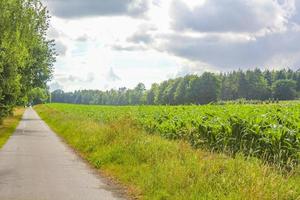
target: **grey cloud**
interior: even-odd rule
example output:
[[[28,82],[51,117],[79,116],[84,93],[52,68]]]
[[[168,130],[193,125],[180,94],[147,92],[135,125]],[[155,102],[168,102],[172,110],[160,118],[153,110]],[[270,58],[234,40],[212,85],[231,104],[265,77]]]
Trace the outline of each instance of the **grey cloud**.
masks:
[[[65,56],[67,51],[67,46],[60,41],[61,40],[56,40],[55,43],[55,48],[57,53],[61,56]]]
[[[50,25],[49,29],[48,30],[47,35],[50,39],[54,39],[59,37],[60,35],[60,34],[54,27]]]
[[[77,42],[84,42],[88,41],[89,37],[85,34],[86,35],[83,35],[77,38],[76,39]]]
[[[83,17],[104,16],[124,15],[135,16],[140,16],[144,14],[149,8],[149,4],[148,0],[47,0],[46,2],[51,13],[58,17],[63,18],[79,18]]]
[[[290,32],[272,34],[262,37],[258,37],[254,40],[236,41],[223,39],[217,39],[211,36],[201,37],[191,37],[179,35],[174,35],[163,38],[165,39],[159,50],[168,52],[174,55],[198,62],[199,61],[204,62],[222,69],[223,70],[227,69],[256,67],[260,67],[264,65],[273,58],[280,55],[282,57],[300,52],[300,32],[296,31],[288,31]],[[292,67],[291,65],[286,67]],[[299,62],[300,58],[298,58]]]
[[[56,75],[56,81],[63,84],[72,83],[81,83],[79,82],[83,83],[92,82],[96,79],[95,78],[94,74],[90,72],[90,73],[87,74],[86,78],[82,78],[78,76],[65,74],[60,74]]]
[[[111,46],[110,46],[112,50],[119,51],[133,51],[146,50],[146,48],[140,45],[120,45],[116,44]]]
[[[152,43],[154,43],[154,37],[155,39],[154,33],[158,30],[155,25],[146,23],[139,26],[137,31],[132,35],[127,38],[126,41],[129,44],[124,45],[116,44],[111,46],[112,49],[118,51],[133,51],[146,50],[150,48],[151,48]]]
[[[128,42],[137,43],[142,43],[147,44],[152,42],[153,40],[152,35],[149,34],[145,32],[138,32],[136,33],[127,39]]]
[[[175,76],[176,77],[181,77],[192,74],[199,74],[199,75],[207,71],[217,71],[214,66],[211,66],[205,63],[199,62],[195,62],[191,63],[184,63],[180,69],[177,72]]]
[[[110,69],[107,75],[107,80],[111,82],[114,82],[120,80],[122,79],[114,72],[113,68],[110,68]]]
[[[292,21],[298,24],[300,24],[300,2],[299,0],[295,0],[294,5],[294,12],[292,17],[291,18]]]
[[[153,42],[153,37],[152,32],[158,31],[154,24],[143,24],[138,27],[138,31],[133,34],[133,35],[128,38],[127,37],[127,42],[136,43],[141,43],[148,44]]]
[[[202,66],[197,66],[196,68],[192,68],[187,66],[183,66],[176,74],[175,77],[183,77],[187,75],[194,74],[200,74],[204,72],[204,70],[202,70]]]
[[[93,82],[95,79],[95,77],[93,73],[88,73],[86,80],[86,82]]]
[[[259,0],[207,0],[204,4],[191,9],[181,0],[173,0],[170,11],[173,20],[172,25],[176,30],[190,30],[202,32],[256,32],[266,28],[269,29],[278,28],[284,24],[285,20],[285,11],[276,0],[263,1]]]
[[[82,81],[82,79],[76,76],[70,75],[69,75],[67,79],[67,80],[71,82]]]
[[[49,88],[50,86],[50,90],[51,92],[59,89],[63,90],[63,86],[56,81],[51,83],[50,82]]]

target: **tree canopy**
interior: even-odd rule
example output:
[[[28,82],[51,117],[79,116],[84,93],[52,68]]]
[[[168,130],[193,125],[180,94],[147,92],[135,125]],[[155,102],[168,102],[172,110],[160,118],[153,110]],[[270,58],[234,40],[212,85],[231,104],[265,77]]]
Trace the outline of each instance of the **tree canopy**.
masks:
[[[52,102],[58,102],[84,104],[117,105],[135,105],[139,104],[156,105],[199,104],[205,104],[222,100],[235,100],[239,99],[256,100],[266,100],[270,99],[287,100],[293,100],[299,96],[300,90],[299,86],[300,78],[300,71],[284,70],[274,71],[254,69],[254,70],[241,71],[241,70],[222,74],[204,73],[200,76],[196,75],[190,75],[164,81],[160,84],[154,83],[149,90],[146,90],[144,84],[140,83],[133,89],[121,88],[117,90],[102,91],[96,90],[84,90],[72,92],[65,92],[61,90],[54,91],[52,94]]]
[[[46,36],[46,32],[48,28],[48,23],[49,17],[46,9],[39,0],[0,0],[0,120],[11,112],[13,107],[17,104],[26,104],[28,101],[28,96],[34,88],[47,88],[46,83],[51,77],[53,64],[55,60],[55,54],[52,41],[47,40]]]

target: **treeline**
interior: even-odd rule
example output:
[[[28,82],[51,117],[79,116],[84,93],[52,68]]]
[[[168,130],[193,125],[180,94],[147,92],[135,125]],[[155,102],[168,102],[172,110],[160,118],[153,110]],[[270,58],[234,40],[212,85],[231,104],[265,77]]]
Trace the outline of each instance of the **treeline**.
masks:
[[[294,71],[289,69],[274,71],[255,69],[256,70],[240,71],[242,70],[225,73],[217,74],[205,72],[201,76],[195,75],[188,75],[184,77],[180,77],[175,79],[170,79],[159,84],[153,84],[149,90],[146,90],[145,85],[140,82],[134,89],[120,88],[117,90],[112,89],[107,91],[91,90],[83,90],[72,92],[66,92],[59,90],[52,92],[51,98],[52,102],[83,104],[116,105],[137,105],[141,104],[154,105],[159,105],[198,104],[205,104],[222,100],[224,101],[240,99],[253,100],[267,100],[271,99],[282,100],[292,100],[298,98],[300,91],[300,71]]]
[[[46,84],[50,78],[52,73],[52,66],[55,59],[55,53],[53,47],[53,42],[46,39],[46,32],[48,28],[48,14],[46,9],[39,0],[0,0],[0,121],[11,112],[14,106],[18,104],[23,105],[34,100],[38,97],[47,95]]]

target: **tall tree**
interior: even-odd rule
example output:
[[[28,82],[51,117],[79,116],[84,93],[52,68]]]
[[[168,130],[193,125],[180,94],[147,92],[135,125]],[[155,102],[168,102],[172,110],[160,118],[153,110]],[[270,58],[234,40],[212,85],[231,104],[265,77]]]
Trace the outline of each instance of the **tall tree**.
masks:
[[[46,89],[46,83],[51,77],[52,69],[52,65],[55,60],[55,53],[53,49],[52,41],[48,41],[46,38],[46,32],[48,28],[48,17],[46,9],[39,0],[0,0],[0,119],[7,115],[17,103],[27,103],[29,93],[35,88],[41,88]]]
[[[288,79],[284,79],[282,80],[278,80],[274,83],[273,88],[273,92],[274,98],[281,100],[292,100],[296,98],[297,97],[296,86],[296,82],[292,80]]]

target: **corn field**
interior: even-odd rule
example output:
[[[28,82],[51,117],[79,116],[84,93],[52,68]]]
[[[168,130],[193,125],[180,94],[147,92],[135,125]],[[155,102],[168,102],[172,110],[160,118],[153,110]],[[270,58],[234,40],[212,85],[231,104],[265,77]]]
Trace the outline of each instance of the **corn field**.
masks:
[[[217,105],[195,106],[91,106],[84,106],[61,104],[56,104],[52,105],[57,109],[61,109],[65,112],[78,113],[72,116],[89,118],[100,123],[106,123],[114,120],[131,119],[135,125],[144,129],[150,134],[158,134],[167,139],[188,141],[195,148],[200,148],[215,152],[225,153],[232,156],[242,154],[247,157],[254,157],[259,158],[278,167],[290,170],[299,164],[300,154],[300,106],[299,102],[284,102],[286,103],[261,105]]]

